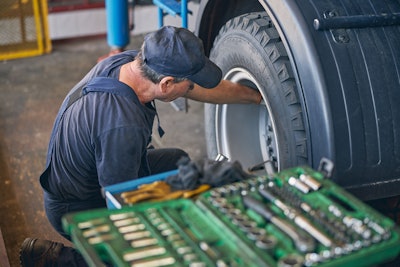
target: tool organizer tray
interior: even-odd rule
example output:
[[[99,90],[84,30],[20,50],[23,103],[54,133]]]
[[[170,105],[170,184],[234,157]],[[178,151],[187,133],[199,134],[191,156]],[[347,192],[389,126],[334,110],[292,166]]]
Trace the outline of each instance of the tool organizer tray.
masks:
[[[90,212],[79,213],[66,215],[63,219],[64,227],[72,236],[72,240],[76,246],[82,253],[84,257],[91,266],[98,266],[104,261],[116,266],[214,266],[215,262],[231,255],[238,259],[242,258],[249,260],[247,256],[235,242],[227,242],[231,238],[226,238],[227,233],[211,226],[207,217],[192,201],[185,199],[179,199],[171,201],[154,204],[146,203],[118,210],[94,210]]]
[[[399,230],[393,221],[374,210],[329,180],[324,178],[322,174],[307,167],[298,167],[280,172],[273,177],[258,177],[212,189],[198,197],[196,201],[181,199],[164,202],[144,203],[116,210],[103,209],[69,214],[63,218],[64,229],[70,234],[74,243],[91,266],[98,266],[105,262],[115,266],[273,266],[281,267],[300,266],[374,266],[395,258],[400,250]]]

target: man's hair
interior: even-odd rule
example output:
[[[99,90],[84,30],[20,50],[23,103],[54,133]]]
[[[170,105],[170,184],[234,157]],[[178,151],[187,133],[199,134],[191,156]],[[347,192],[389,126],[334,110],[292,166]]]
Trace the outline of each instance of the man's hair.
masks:
[[[156,84],[158,84],[166,75],[161,74],[155,71],[149,67],[143,59],[143,54],[142,50],[140,51],[139,51],[135,58],[139,63],[139,67],[142,74],[145,78],[151,81]],[[186,78],[182,78],[174,77],[174,82],[177,83],[187,80]]]

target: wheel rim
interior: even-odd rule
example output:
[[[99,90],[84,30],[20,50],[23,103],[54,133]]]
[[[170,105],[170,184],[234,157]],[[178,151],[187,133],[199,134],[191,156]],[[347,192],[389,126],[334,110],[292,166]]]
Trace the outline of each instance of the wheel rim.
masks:
[[[279,170],[279,157],[278,138],[276,134],[276,128],[274,119],[270,112],[271,108],[263,93],[262,87],[258,83],[251,73],[242,68],[233,68],[224,77],[224,79],[243,84],[259,90],[263,96],[265,105],[256,105],[234,104],[217,105],[216,110],[216,135],[218,152],[226,156],[231,160],[238,160],[245,169],[249,168],[259,164],[267,173],[271,174]]]

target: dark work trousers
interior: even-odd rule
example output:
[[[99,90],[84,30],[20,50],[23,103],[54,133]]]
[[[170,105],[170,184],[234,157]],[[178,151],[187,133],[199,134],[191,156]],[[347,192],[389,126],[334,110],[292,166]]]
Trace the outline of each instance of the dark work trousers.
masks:
[[[47,215],[49,221],[58,233],[59,233],[64,237],[70,240],[70,237],[62,228],[61,220],[62,216],[68,213],[106,207],[106,203],[105,199],[101,199],[85,202],[61,202],[52,198],[49,194],[44,193],[46,215]],[[178,160],[182,157],[188,157],[187,153],[179,149],[171,148],[167,148],[163,149],[148,149],[148,162],[152,174],[156,174],[176,169]],[[77,250],[69,247],[64,247],[59,258],[58,259],[57,266],[87,266],[87,265],[82,256]]]

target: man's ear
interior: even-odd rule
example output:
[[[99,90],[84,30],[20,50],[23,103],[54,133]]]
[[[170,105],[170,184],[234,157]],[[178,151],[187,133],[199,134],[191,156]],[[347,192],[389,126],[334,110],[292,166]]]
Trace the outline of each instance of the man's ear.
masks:
[[[160,84],[161,92],[164,93],[168,92],[170,87],[174,84],[174,78],[171,76],[167,76],[163,78],[162,79],[159,84]]]

